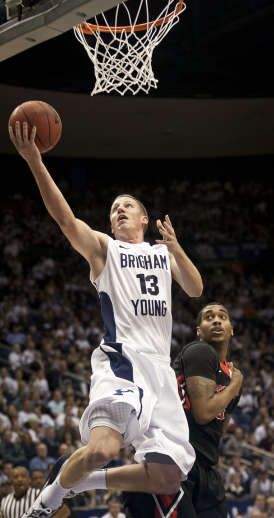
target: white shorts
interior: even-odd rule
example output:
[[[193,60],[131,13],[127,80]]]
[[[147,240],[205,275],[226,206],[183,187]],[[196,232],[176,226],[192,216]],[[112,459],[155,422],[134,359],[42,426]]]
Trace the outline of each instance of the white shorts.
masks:
[[[92,357],[92,372],[90,394],[90,401],[80,420],[80,433],[83,444],[87,444],[91,429],[95,426],[105,425],[122,432],[124,440],[123,446],[132,444],[135,449],[135,460],[139,463],[145,462],[145,458],[148,453],[158,453],[167,455],[178,465],[182,472],[184,479],[192,467],[195,459],[195,452],[189,441],[189,431],[186,417],[179,397],[176,378],[175,374],[168,360],[139,353],[131,348],[126,348],[116,344],[112,346],[103,344],[94,351]],[[103,416],[100,422],[100,413],[94,409],[104,406],[107,410],[120,403],[125,403],[125,412],[121,412],[121,404],[117,413],[110,410],[109,421],[105,422]],[[121,423],[118,422],[117,415],[121,415]],[[126,415],[126,422],[122,422]],[[112,420],[111,414],[116,417]]]

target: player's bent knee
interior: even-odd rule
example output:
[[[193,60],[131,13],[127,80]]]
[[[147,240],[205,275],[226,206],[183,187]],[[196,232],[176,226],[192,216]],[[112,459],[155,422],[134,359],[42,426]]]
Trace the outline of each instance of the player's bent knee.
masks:
[[[107,465],[119,452],[110,448],[106,447],[102,447],[98,446],[91,449],[92,448],[87,449],[85,457],[85,462],[87,471],[92,471],[92,470],[101,468]]]

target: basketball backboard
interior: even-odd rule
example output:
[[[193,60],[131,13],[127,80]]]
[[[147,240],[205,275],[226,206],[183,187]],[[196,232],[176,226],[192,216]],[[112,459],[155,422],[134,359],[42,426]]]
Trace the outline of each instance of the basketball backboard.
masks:
[[[16,17],[8,21],[0,26],[0,61],[3,61],[32,47],[42,42],[53,38],[71,29],[76,25],[98,14],[99,12],[109,10],[118,4],[121,0],[42,0],[36,3],[27,16],[19,21]]]

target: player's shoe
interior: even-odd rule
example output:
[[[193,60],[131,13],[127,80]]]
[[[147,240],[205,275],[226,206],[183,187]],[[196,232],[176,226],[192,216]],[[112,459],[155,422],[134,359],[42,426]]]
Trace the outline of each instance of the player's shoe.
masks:
[[[57,477],[63,465],[68,458],[68,455],[64,455],[57,460],[49,474],[38,496],[32,506],[21,518],[50,518],[57,510],[60,506],[54,509],[46,506],[43,502],[45,498],[47,491],[48,486],[52,484]],[[73,491],[69,491],[65,498],[72,498],[75,494]]]

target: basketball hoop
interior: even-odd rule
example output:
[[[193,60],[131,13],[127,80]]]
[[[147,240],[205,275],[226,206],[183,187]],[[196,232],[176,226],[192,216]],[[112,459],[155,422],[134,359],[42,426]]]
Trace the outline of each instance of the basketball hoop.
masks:
[[[150,20],[149,5],[149,0],[138,0],[138,5],[135,14],[131,13],[124,0],[112,10],[112,25],[103,12],[99,15],[103,22],[96,16],[93,23],[84,22],[73,28],[76,37],[86,50],[88,55],[94,66],[95,82],[91,95],[103,93],[117,92],[121,95],[129,93],[134,95],[141,91],[147,94],[151,88],[157,88],[158,81],[155,77],[152,68],[152,56],[155,48],[179,20],[179,16],[185,9],[184,0],[167,0],[167,4],[153,21]],[[126,20],[126,24],[121,25],[121,19]]]

